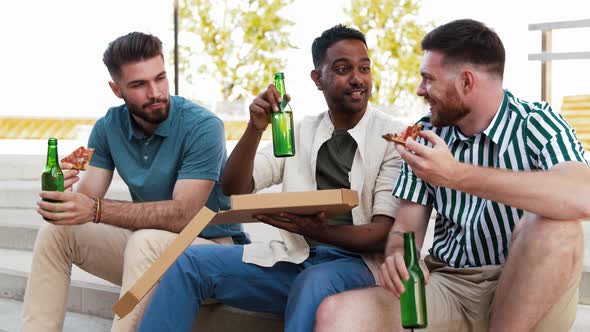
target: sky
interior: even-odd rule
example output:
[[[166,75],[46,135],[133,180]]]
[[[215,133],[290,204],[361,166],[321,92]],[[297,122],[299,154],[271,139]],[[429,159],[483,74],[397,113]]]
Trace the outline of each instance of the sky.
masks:
[[[94,1],[56,0],[52,1],[30,0],[26,1],[3,1],[0,5],[0,28],[3,45],[0,57],[5,78],[0,84],[0,95],[3,101],[0,116],[47,117],[74,117],[99,118],[111,106],[123,103],[113,95],[108,86],[109,76],[102,62],[102,54],[109,41],[132,30],[150,32],[160,37],[168,50],[173,44],[172,19],[172,0],[108,0]],[[504,86],[523,99],[540,100],[540,61],[528,61],[528,54],[541,52],[541,35],[540,31],[528,31],[528,24],[535,23],[586,19],[590,18],[590,1],[570,0],[498,0],[494,1],[458,0],[422,0],[420,19],[439,25],[458,18],[472,18],[482,21],[495,30],[503,41],[507,52]],[[310,44],[322,31],[346,20],[342,11],[348,0],[295,0],[294,4],[284,12],[296,24],[292,29],[292,40],[299,48],[287,52],[288,62],[285,71],[287,91],[293,96],[292,104],[296,117],[320,112],[326,109],[323,97],[310,80],[309,72],[312,68]],[[553,61],[553,105],[558,108],[564,95],[590,94],[590,60]],[[555,31],[553,37],[554,51],[590,51],[590,28]],[[216,92],[205,78],[191,86],[181,83],[180,94],[206,102],[214,108]],[[167,59],[172,90],[173,75],[171,59]]]

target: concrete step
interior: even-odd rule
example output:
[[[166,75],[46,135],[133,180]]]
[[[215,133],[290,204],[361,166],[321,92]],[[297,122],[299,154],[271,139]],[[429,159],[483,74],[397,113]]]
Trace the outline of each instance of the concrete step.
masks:
[[[38,230],[45,221],[38,215],[34,209],[30,208],[31,209],[0,209],[0,248],[23,250],[32,250]]]
[[[111,320],[72,312],[66,312],[63,332],[77,332],[81,331],[90,332],[110,332]],[[20,331],[21,323],[20,321],[22,312],[22,302],[13,300],[0,298],[0,332],[16,332]],[[585,332],[590,331],[590,306],[586,305],[578,305],[576,320],[570,332]],[[235,325],[233,329],[228,329],[228,331],[235,330]]]
[[[0,180],[0,188],[3,188],[0,192],[0,208],[17,209],[36,208],[36,203],[39,199],[38,193],[41,191],[41,185],[40,181],[26,180]],[[127,186],[121,181],[113,181],[106,195],[107,198],[122,200],[130,200],[130,195]]]
[[[0,180],[39,180],[44,168],[46,161],[46,156],[39,154],[33,155],[11,154],[0,154],[0,164],[2,165],[0,175]]]
[[[67,306],[67,310],[108,319],[112,319],[113,315],[111,308],[118,298],[120,288],[113,284],[90,274],[82,270],[75,266],[73,266],[71,278],[71,283]],[[0,249],[0,297],[15,300],[22,301],[24,296],[32,258],[32,252],[26,251],[4,249]]]
[[[39,180],[46,164],[46,141],[44,141],[43,151],[39,151],[35,150],[34,154],[4,154],[0,151],[0,180]],[[76,142],[68,144],[68,149],[61,149],[61,145],[58,149],[60,153],[59,158],[65,157],[67,153],[72,151],[81,145],[85,145],[84,143]],[[22,150],[26,152],[27,150],[30,151],[32,142],[27,141],[25,142],[19,142],[19,145],[23,145]],[[114,179],[121,179],[116,172],[115,173]],[[6,144],[1,144],[4,140],[0,140],[0,147],[4,146]]]
[[[569,332],[585,332],[590,331],[590,305],[583,305],[579,304],[577,308],[577,312],[576,319],[572,328]]]
[[[67,308],[71,322],[67,322],[64,331],[106,331],[110,330],[111,321],[114,315],[111,310],[112,306],[117,301],[120,288],[110,283],[83,271],[74,266],[72,272],[70,289]],[[27,251],[0,249],[0,325],[0,329],[9,327],[11,331],[19,331],[22,308],[21,303],[24,295],[32,257],[32,253]],[[216,303],[209,303],[203,306],[197,318],[199,322],[199,327],[212,332],[226,332],[235,330],[235,326],[240,326],[243,332],[277,332],[283,330],[284,326],[281,318],[275,315],[245,311]],[[3,304],[14,306],[16,302],[18,309],[11,310],[3,308]],[[83,321],[88,317],[92,318],[87,322]],[[84,314],[76,316],[71,313]]]
[[[0,248],[32,251],[33,249],[37,233],[40,228],[45,222],[32,208],[24,209],[0,209]],[[268,242],[280,239],[278,229],[263,223],[251,223],[244,224],[244,228],[253,242]]]
[[[77,332],[81,331],[90,332],[106,332],[110,331],[111,324],[111,320],[83,314],[71,312],[67,312],[65,318],[63,332]],[[22,302],[14,300],[0,298],[0,332],[17,332],[21,330]]]

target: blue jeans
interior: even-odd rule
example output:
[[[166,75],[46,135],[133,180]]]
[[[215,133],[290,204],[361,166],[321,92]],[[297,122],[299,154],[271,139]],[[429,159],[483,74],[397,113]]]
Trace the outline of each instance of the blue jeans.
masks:
[[[331,247],[320,246],[311,248],[310,255],[302,264],[280,262],[271,267],[263,267],[242,262],[243,246],[197,245],[188,248],[171,267],[163,277],[142,320],[139,331],[190,331],[201,303],[208,298],[213,298],[222,303],[241,309],[260,312],[267,312],[284,315],[285,321],[285,331],[291,332],[295,331],[308,332],[313,330],[316,310],[324,298],[343,291],[375,285],[374,277],[359,255]]]

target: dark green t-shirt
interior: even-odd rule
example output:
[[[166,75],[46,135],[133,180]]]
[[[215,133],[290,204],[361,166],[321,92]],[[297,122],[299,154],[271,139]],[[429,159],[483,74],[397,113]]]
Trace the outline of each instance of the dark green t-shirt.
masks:
[[[335,129],[330,139],[323,143],[318,152],[316,167],[316,181],[318,190],[327,189],[350,189],[350,181],[349,176],[354,158],[357,148],[356,142],[346,129]],[[352,212],[329,219],[327,224],[334,225],[352,225]],[[308,238],[306,240],[310,246],[327,245]]]

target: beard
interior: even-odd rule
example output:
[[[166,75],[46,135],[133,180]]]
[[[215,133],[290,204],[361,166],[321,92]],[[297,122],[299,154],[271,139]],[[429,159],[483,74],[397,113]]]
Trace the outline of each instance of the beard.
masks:
[[[431,105],[431,107],[436,110],[431,112],[431,124],[435,127],[442,127],[455,125],[472,111],[460,99],[456,89],[450,89],[445,94],[444,101],[426,96],[425,98]]]
[[[169,99],[153,99],[149,102],[141,106],[128,102],[124,99],[131,114],[132,114],[151,124],[159,124],[167,119],[169,111]],[[156,103],[162,103],[166,106],[156,109],[149,112],[144,109],[150,106]]]

